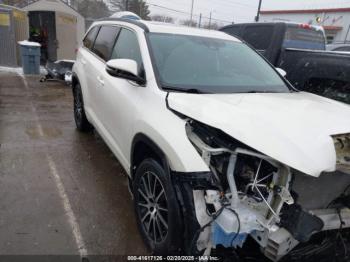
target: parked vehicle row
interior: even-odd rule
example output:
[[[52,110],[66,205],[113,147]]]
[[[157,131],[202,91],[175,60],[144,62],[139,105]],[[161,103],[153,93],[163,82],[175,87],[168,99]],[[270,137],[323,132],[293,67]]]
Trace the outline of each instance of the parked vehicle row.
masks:
[[[326,49],[330,51],[341,52],[350,52],[350,44],[348,43],[334,43],[327,45]]]

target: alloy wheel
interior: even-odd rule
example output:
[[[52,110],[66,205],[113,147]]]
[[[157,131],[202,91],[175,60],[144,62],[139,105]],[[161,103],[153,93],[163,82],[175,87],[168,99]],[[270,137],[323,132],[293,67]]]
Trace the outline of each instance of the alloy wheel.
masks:
[[[139,213],[141,223],[144,230],[148,236],[153,242],[158,243],[164,241],[167,236],[168,232],[168,211],[167,200],[164,187],[161,181],[155,173],[148,171],[142,175],[138,189],[138,198],[137,206]]]
[[[79,90],[74,91],[76,92],[75,96],[74,97],[74,108],[76,119],[80,121],[82,118],[83,106],[82,102],[81,93],[80,94]]]

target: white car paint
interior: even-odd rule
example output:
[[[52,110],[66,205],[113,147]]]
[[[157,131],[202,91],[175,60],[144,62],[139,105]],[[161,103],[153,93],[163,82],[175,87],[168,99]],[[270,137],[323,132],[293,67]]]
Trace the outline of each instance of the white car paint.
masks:
[[[216,128],[220,129],[229,135],[247,145],[283,163],[304,173],[317,177],[324,171],[330,172],[336,170],[336,155],[333,141],[331,135],[350,133],[350,106],[305,92],[296,93],[265,94],[206,94],[202,95],[194,94],[170,93],[168,100],[171,108],[187,116]]]
[[[73,71],[78,79],[83,93],[84,107],[87,118],[116,156],[126,171],[131,176],[131,154],[133,139],[140,133],[152,140],[165,154],[171,171],[184,172],[204,172],[213,183],[225,176],[230,188],[210,191],[205,184],[203,189],[189,188],[187,192],[193,195],[193,207],[197,221],[201,227],[211,221],[216,223],[215,227],[209,226],[199,235],[196,244],[208,254],[214,245],[213,234],[220,228],[232,235],[239,236],[249,234],[256,239],[263,250],[270,250],[268,244],[274,233],[284,230],[284,236],[281,246],[271,258],[275,261],[292,249],[291,243],[298,243],[291,233],[279,227],[281,219],[279,214],[283,205],[292,205],[294,201],[289,188],[293,174],[292,168],[317,178],[323,172],[334,172],[338,166],[333,135],[347,134],[345,146],[337,140],[338,155],[348,156],[348,137],[350,133],[350,106],[305,92],[265,93],[208,94],[193,94],[173,91],[169,92],[161,89],[152,62],[144,29],[136,24],[115,20],[117,21],[101,21],[91,25],[115,25],[130,30],[136,35],[138,42],[146,77],[145,85],[111,75],[106,71],[107,66],[114,69],[113,74],[121,69],[130,74],[139,73],[134,60],[124,59],[105,61],[85,47],[79,49]],[[182,27],[141,21],[152,32],[192,35],[239,42],[239,40],[222,32]],[[202,123],[217,129],[251,148],[229,146],[230,139],[223,138],[221,143],[210,143],[212,133],[215,138],[216,131],[206,129],[200,138],[197,126]],[[245,174],[238,168],[235,174],[236,162],[244,158],[261,159],[257,171],[250,169],[249,160]],[[335,218],[324,224],[326,228],[338,230],[340,225],[337,213],[333,210],[327,210]],[[238,194],[235,176],[243,175],[251,183],[243,185],[245,189]],[[273,172],[258,180],[260,169],[267,165],[273,167]],[[216,214],[222,211],[217,219],[207,214],[207,204],[214,204]],[[261,201],[256,201],[258,185],[267,190],[267,195],[260,194]],[[241,246],[246,238],[235,243],[230,242],[232,247]],[[236,217],[227,209],[228,205],[236,211]],[[346,219],[345,227],[350,227],[350,218]],[[222,162],[210,159],[216,156],[221,158]],[[253,195],[245,194],[250,187]],[[194,181],[198,178],[194,175],[188,177]],[[221,173],[221,178],[214,177],[217,172]],[[228,162],[225,169],[224,161]]]
[[[156,82],[144,32],[140,27],[124,22],[118,22],[119,25],[131,30],[137,34],[147,79],[147,87],[142,87],[130,81],[110,76],[106,71],[106,62],[101,59],[83,47],[79,49],[73,70],[79,78],[84,98],[84,106],[88,120],[92,123],[121,163],[129,175],[130,169],[130,154],[132,141],[136,134],[141,133],[147,136],[161,148],[167,157],[171,170],[186,172],[209,171],[209,169],[188,139],[185,130],[186,121],[177,116],[166,107],[166,92],[160,90]],[[115,25],[116,21],[96,22],[92,26],[104,24]],[[220,32],[215,34],[228,38],[226,34]]]
[[[336,158],[334,146],[330,135],[346,133],[350,133],[350,108],[343,104],[314,95],[302,92],[291,94],[242,94],[220,95],[204,95],[180,93],[171,93],[169,100],[170,107],[194,119],[220,129],[240,141],[265,154],[283,163],[312,176],[317,176],[324,171],[334,171]],[[101,21],[91,25],[114,24],[130,29],[137,34],[147,78],[147,87],[141,87],[129,81],[110,76],[105,70],[106,63],[83,47],[79,49],[77,61],[74,66],[74,71],[78,76],[82,86],[86,111],[89,121],[96,127],[128,172],[130,168],[130,154],[132,139],[138,133],[144,133],[157,143],[167,156],[170,166],[173,170],[185,172],[208,171],[208,167],[199,156],[186,136],[185,127],[186,121],[176,116],[166,106],[166,92],[160,90],[156,81],[143,29],[130,23],[119,21]],[[153,22],[141,21],[148,27],[150,32],[196,35],[234,41],[239,40],[222,32],[177,26]]]

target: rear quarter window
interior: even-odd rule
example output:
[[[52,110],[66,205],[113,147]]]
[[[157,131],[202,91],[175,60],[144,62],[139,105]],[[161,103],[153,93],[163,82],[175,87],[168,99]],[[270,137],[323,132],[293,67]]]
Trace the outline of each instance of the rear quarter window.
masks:
[[[236,36],[240,36],[241,28],[240,26],[230,26],[232,27],[228,27],[221,29],[222,31],[230,35]]]
[[[350,52],[350,46],[345,46],[341,47],[338,47],[332,50],[335,51],[341,51]]]
[[[96,26],[91,29],[90,30],[86,36],[83,41],[83,46],[84,46],[89,49],[91,49],[94,43],[96,36],[98,32],[99,28],[100,27]]]
[[[257,50],[265,50],[269,47],[272,40],[274,28],[272,25],[264,25],[262,26],[247,26],[244,31],[242,38],[251,45]]]
[[[303,28],[295,26],[289,26],[286,31],[285,34],[284,42],[283,43],[283,47],[288,48],[310,49],[315,50],[325,50],[325,44],[326,44],[324,35],[322,31],[321,30],[317,30],[313,28]]]

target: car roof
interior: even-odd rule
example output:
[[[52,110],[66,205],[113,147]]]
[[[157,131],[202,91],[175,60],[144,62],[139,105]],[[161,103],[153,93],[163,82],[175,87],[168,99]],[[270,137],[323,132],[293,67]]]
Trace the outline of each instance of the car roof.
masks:
[[[261,22],[255,23],[257,22],[238,23],[230,25],[227,25],[219,29],[221,30],[226,28],[243,26],[248,25],[276,25],[280,24],[291,26],[297,26],[305,24],[306,23],[302,23],[290,21],[267,21],[269,22],[263,21],[265,22]],[[323,31],[323,26],[313,25],[308,24],[310,27],[318,31],[319,30]]]
[[[153,21],[137,20],[123,19],[109,18],[105,18],[107,19],[102,19],[92,25],[99,24],[128,24],[142,28],[145,32],[174,34],[189,35],[198,36],[212,38],[216,38],[225,40],[229,40],[238,42],[242,42],[240,40],[232,36],[220,31],[189,27],[185,26],[181,26],[168,23],[157,22]]]

